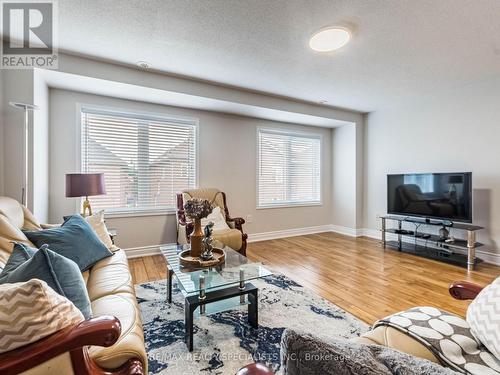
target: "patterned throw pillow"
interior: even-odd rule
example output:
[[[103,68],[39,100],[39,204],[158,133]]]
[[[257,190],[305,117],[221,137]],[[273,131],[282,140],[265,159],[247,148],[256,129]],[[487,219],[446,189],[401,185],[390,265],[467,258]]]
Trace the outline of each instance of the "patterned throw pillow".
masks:
[[[54,291],[44,281],[33,279],[26,282],[0,285],[0,341],[0,354],[34,342],[50,335],[62,329],[79,323],[84,320],[82,313],[68,300]]]
[[[472,334],[500,361],[500,276],[494,281],[482,290],[469,306],[467,312],[466,319],[470,326]]]

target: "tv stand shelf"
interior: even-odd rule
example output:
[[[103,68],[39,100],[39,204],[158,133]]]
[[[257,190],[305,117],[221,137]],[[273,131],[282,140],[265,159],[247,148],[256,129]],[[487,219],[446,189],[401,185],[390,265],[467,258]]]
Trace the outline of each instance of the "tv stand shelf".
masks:
[[[470,224],[433,221],[411,217],[387,216],[381,216],[382,246],[392,248],[405,252],[421,256],[456,264],[467,267],[468,271],[472,271],[475,265],[482,260],[475,257],[475,249],[483,245],[475,240],[475,232],[484,228]],[[459,231],[466,231],[468,240],[456,239],[452,242],[446,242],[439,235],[419,231],[421,225],[452,228]],[[415,224],[415,231],[402,230],[403,223],[411,223]],[[387,228],[387,220],[397,223],[397,228]],[[387,234],[397,235],[397,241],[387,241]]]

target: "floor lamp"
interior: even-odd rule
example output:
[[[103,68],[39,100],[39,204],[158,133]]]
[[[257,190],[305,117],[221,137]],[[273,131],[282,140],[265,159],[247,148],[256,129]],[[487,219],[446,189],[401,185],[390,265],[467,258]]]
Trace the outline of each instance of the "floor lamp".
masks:
[[[26,206],[28,206],[28,190],[29,168],[29,157],[28,153],[29,149],[29,112],[40,108],[36,105],[18,102],[9,102],[9,106],[10,105],[16,108],[24,110],[24,119],[23,140],[24,168],[23,175],[22,194],[21,203]]]

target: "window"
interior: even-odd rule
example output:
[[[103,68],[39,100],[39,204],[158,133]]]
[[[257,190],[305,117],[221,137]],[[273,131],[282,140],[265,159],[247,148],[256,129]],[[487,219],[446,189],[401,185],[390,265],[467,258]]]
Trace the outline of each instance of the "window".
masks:
[[[82,107],[81,112],[81,132],[82,171],[90,173],[104,172],[107,195],[92,197],[93,209],[104,209],[108,212],[127,213],[171,209],[176,205],[175,194],[183,189],[194,188],[196,184],[196,141],[197,125],[194,120],[170,118],[152,115],[134,114],[110,110]]]
[[[321,204],[321,136],[284,132],[275,130],[259,129],[258,134],[258,208],[264,207]]]
[[[413,175],[404,175],[404,183],[405,185],[412,184],[418,185],[420,188],[422,193],[425,193],[434,192],[434,177],[436,177],[432,174],[415,174]]]

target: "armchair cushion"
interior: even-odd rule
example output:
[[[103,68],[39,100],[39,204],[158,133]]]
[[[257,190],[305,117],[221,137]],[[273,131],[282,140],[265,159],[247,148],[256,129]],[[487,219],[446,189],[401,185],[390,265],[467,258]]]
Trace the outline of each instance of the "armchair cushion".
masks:
[[[0,346],[0,353],[6,352],[31,343],[48,336],[62,329],[79,323],[84,320],[82,313],[67,299],[54,291],[43,281],[36,279],[32,279],[26,282],[0,285],[0,294],[1,298],[0,309]]]
[[[440,362],[432,352],[424,345],[412,337],[393,327],[385,325],[381,325],[376,327],[359,337],[352,339],[353,341],[366,344],[374,344],[398,350],[411,355],[431,361],[431,362],[440,363]]]
[[[496,357],[499,362],[499,373],[500,371],[500,276],[495,281],[483,289],[468,307],[466,318],[471,330],[472,334]]]
[[[61,227],[36,231],[25,231],[26,236],[38,247],[47,244],[55,252],[76,262],[82,272],[87,270],[100,260],[113,255],[113,254],[101,241],[86,220],[79,215],[74,215],[66,218]]]
[[[460,317],[433,307],[416,307],[405,311],[394,314],[378,321],[374,325],[375,329],[381,326],[388,326],[400,331],[424,345],[444,365],[462,373],[483,374],[492,374],[500,369],[498,363],[488,349],[476,340],[472,334],[468,323]]]
[[[242,233],[237,229],[223,229],[219,230],[214,230],[212,236],[216,240],[221,242],[225,245],[237,251],[242,247]]]
[[[91,317],[90,301],[87,292],[86,286],[81,273],[76,263],[71,260],[52,251],[44,247],[34,253],[32,257],[13,270],[7,273],[0,281],[1,284],[24,282],[34,279],[39,279],[47,283],[54,291],[67,298],[82,312],[83,316],[87,319]]]

